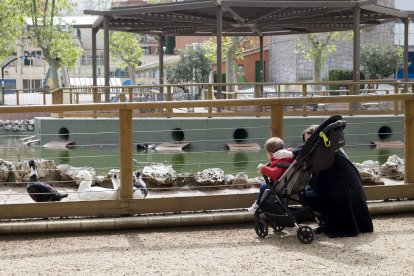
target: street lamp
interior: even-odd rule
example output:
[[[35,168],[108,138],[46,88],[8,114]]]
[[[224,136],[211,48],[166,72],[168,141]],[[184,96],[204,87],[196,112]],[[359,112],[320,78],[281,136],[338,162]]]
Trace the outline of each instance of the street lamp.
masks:
[[[4,64],[2,64],[1,69],[1,102],[0,104],[3,105],[4,105],[4,93],[5,85],[4,74],[4,70],[9,64],[18,59],[18,57],[13,57],[12,59],[8,61]]]

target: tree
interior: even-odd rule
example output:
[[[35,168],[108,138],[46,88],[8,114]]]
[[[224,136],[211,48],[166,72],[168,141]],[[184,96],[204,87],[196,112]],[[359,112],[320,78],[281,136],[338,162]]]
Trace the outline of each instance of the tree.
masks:
[[[361,66],[366,75],[370,79],[382,79],[391,75],[402,65],[403,50],[398,46],[390,44],[366,44],[361,47]]]
[[[234,70],[235,66],[235,61],[243,59],[243,53],[245,49],[253,47],[254,45],[253,41],[249,38],[243,37],[222,37],[222,56],[226,58],[226,82],[231,83],[235,83],[235,74]],[[213,62],[217,64],[217,44],[215,39],[209,39],[202,45],[205,49],[206,53],[206,57]]]
[[[132,84],[132,85],[136,85],[136,81],[135,74],[136,68],[142,63],[138,60],[143,56],[143,50],[140,46],[141,39],[139,35],[133,33],[119,32],[112,32],[110,36],[110,49],[111,57],[116,60],[115,62],[119,64],[119,66],[128,68],[128,70]]]
[[[71,22],[65,22],[62,17],[62,16],[71,12],[72,4],[67,0],[26,0],[27,5],[32,4],[28,7],[31,12],[32,25],[28,32],[28,34],[34,46],[39,47],[42,51],[43,57],[49,65],[52,79],[52,83],[51,88],[59,87],[58,69],[63,66],[73,67],[83,51],[82,48],[78,46],[72,34]]]
[[[321,71],[327,60],[330,55],[334,53],[337,49],[337,44],[343,41],[350,40],[353,34],[350,32],[330,32],[328,33],[318,33],[306,34],[304,40],[298,40],[297,42],[298,52],[304,55],[305,58],[313,62],[313,82],[321,82]],[[320,90],[320,86],[315,86],[315,90]]]
[[[26,13],[22,0],[2,0],[0,3],[0,60],[3,60],[14,53],[17,39],[21,37],[22,32],[24,28],[24,21],[23,19]]]
[[[208,82],[208,77],[210,73],[211,69],[211,61],[206,57],[206,53],[203,47],[189,47],[184,50],[180,52],[180,60],[174,64],[166,66],[166,78],[169,83],[175,84],[198,83],[204,83]],[[202,85],[197,85],[198,90],[197,93],[196,98],[200,98],[203,87]],[[183,85],[179,87],[185,92],[190,93],[188,87]]]

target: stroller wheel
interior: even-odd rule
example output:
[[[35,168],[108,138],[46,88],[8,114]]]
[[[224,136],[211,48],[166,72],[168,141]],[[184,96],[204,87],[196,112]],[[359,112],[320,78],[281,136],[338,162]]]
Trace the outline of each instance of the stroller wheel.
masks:
[[[306,244],[310,244],[314,240],[315,234],[312,228],[308,226],[300,226],[298,230],[297,231],[297,237],[300,242]]]
[[[282,232],[285,228],[284,226],[276,225],[277,224],[273,222],[271,225],[274,231],[277,232]]]
[[[260,220],[256,220],[254,221],[255,227],[255,231],[257,235],[261,238],[265,238],[268,234],[268,227],[264,221]]]

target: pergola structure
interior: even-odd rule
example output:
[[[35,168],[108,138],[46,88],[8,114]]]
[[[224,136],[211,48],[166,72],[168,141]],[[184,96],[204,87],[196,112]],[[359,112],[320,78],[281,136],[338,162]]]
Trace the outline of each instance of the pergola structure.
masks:
[[[404,80],[408,81],[408,30],[409,20],[414,13],[402,11],[378,5],[373,0],[344,0],[340,1],[330,0],[292,0],[288,1],[272,0],[192,0],[165,4],[140,5],[116,8],[107,11],[85,10],[85,14],[100,16],[92,26],[93,74],[94,84],[96,85],[97,70],[96,61],[96,34],[100,28],[104,30],[104,68],[105,85],[109,87],[109,30],[155,35],[159,37],[159,48],[161,50],[166,36],[217,36],[217,64],[222,64],[222,36],[259,36],[260,46],[261,81],[264,81],[263,42],[264,36],[341,31],[353,31],[354,35],[353,42],[353,81],[358,82],[360,78],[360,29],[398,20],[404,22]],[[158,51],[160,68],[159,73],[159,83],[163,85],[163,51]],[[221,66],[217,66],[217,84],[222,82]],[[220,90],[217,96],[221,96]]]

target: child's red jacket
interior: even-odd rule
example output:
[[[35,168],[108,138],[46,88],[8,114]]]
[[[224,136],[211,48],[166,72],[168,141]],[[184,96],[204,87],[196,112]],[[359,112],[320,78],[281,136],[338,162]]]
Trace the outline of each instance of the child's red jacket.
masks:
[[[287,169],[288,168],[282,167],[278,167],[277,164],[280,163],[291,163],[295,160],[292,158],[290,158],[276,159],[272,157],[271,161],[269,166],[263,166],[261,170],[261,173],[266,176],[269,177],[272,182],[274,182],[278,180]]]

